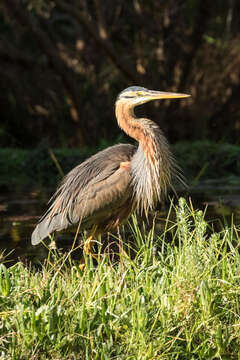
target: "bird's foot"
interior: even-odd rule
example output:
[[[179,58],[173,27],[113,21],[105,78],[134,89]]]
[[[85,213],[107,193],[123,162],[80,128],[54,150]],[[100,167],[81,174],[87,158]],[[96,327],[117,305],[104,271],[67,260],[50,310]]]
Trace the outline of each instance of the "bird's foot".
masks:
[[[84,271],[86,267],[85,259],[86,258],[82,257],[79,264],[79,269],[82,271]]]
[[[99,261],[99,255],[96,254],[92,251],[93,245],[97,242],[91,238],[89,238],[89,240],[88,238],[84,244],[83,250],[87,256],[88,255],[91,256],[98,261]]]
[[[97,241],[93,239],[94,235],[96,234],[97,226],[94,226],[90,235],[84,243],[83,250],[86,255],[90,256],[99,262],[99,254],[95,254],[92,249],[94,244],[98,242]],[[82,269],[82,272],[85,268],[86,267],[85,258],[83,257],[80,262],[79,267],[81,271]]]
[[[90,256],[99,262],[99,254],[95,254],[92,249],[94,245],[95,242],[96,244],[96,241],[91,238],[88,238],[84,244],[83,249],[83,250],[86,255]],[[86,266],[86,262],[84,257],[84,255],[80,261],[79,266],[79,267],[81,271],[84,271]]]

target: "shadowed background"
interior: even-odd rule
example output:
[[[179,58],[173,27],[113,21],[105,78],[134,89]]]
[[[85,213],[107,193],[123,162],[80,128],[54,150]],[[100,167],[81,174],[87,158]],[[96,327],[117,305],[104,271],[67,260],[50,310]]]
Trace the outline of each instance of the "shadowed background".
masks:
[[[43,139],[47,139],[50,147],[74,147],[95,146],[104,141],[109,142],[123,141],[125,136],[117,126],[114,116],[114,102],[117,95],[122,89],[130,85],[138,85],[153,89],[191,93],[191,100],[169,102],[165,101],[147,105],[139,110],[160,124],[171,143],[181,140],[212,140],[224,142],[239,143],[240,114],[239,90],[240,62],[239,21],[240,3],[234,0],[222,1],[177,0],[163,1],[113,1],[59,0],[3,0],[0,5],[1,14],[0,19],[0,147],[36,148]]]

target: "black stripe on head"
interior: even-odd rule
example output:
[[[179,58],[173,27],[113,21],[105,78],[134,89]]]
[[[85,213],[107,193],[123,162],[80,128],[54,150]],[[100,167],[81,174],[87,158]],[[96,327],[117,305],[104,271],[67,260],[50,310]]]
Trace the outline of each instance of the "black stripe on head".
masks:
[[[138,91],[147,91],[147,89],[143,87],[135,86],[131,86],[127,88],[123,90],[123,91],[118,94],[117,99],[118,101],[120,98],[121,97],[127,98],[131,98],[135,97],[134,93],[132,96],[126,94],[126,96],[124,96],[124,93],[131,92],[136,93]]]

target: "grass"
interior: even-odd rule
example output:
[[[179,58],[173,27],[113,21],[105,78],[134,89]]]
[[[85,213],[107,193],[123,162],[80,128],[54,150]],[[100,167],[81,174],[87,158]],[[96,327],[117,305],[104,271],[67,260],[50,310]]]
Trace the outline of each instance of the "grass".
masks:
[[[62,256],[52,253],[40,270],[17,263],[7,269],[3,264],[0,268],[0,359],[7,359],[174,359],[240,359],[240,276],[239,229],[233,224],[229,227],[222,225],[221,231],[215,232],[212,224],[205,221],[204,212],[194,209],[181,198],[176,210],[176,222],[166,221],[165,230],[158,236],[153,228],[145,232],[140,229],[135,217],[130,225],[132,234],[135,238],[136,253],[133,260],[127,254],[120,256],[120,261],[114,266],[108,263],[108,256],[104,255],[98,266],[93,266],[90,258],[87,262],[85,271],[81,272],[71,259],[71,253]],[[123,238],[128,234],[123,232]]]

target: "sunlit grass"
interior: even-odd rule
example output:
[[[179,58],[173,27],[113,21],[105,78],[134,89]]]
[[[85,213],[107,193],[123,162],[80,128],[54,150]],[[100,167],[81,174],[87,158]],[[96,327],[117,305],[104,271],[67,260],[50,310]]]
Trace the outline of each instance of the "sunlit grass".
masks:
[[[114,265],[109,264],[108,255],[103,255],[98,266],[94,266],[90,258],[87,262],[85,270],[81,272],[78,266],[71,259],[71,254],[61,256],[52,254],[40,270],[18,263],[7,269],[2,265],[0,269],[0,359],[7,359],[240,359],[240,276],[239,229],[233,224],[229,227],[225,226],[218,232],[214,232],[212,225],[206,222],[202,211],[194,210],[181,198],[176,209],[176,220],[173,224],[169,219],[162,234],[157,235],[153,228],[148,231],[133,218],[129,233],[135,237],[135,257],[128,256],[128,248],[121,252],[119,262]],[[123,242],[129,234],[123,232]]]

